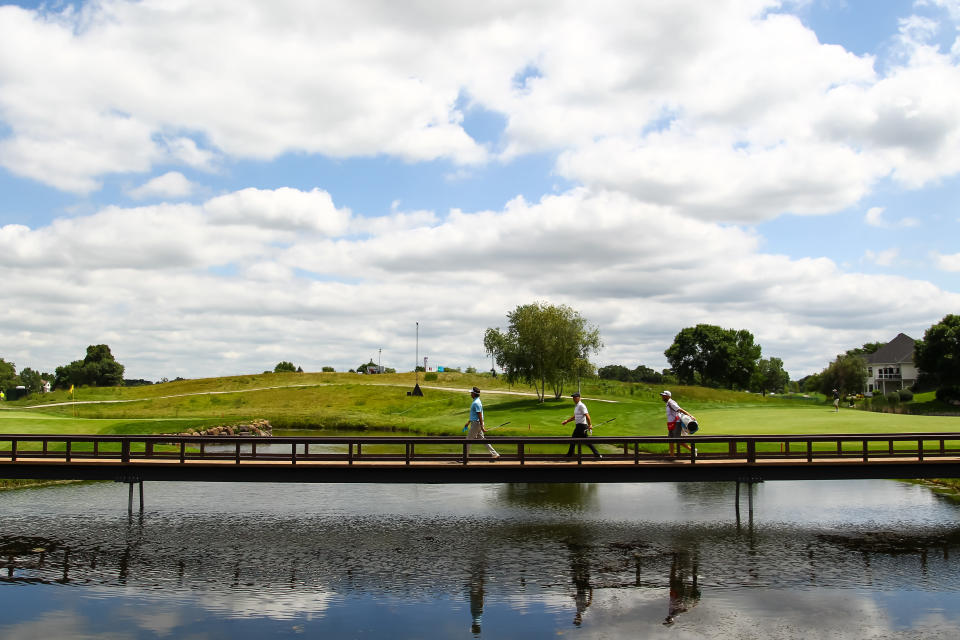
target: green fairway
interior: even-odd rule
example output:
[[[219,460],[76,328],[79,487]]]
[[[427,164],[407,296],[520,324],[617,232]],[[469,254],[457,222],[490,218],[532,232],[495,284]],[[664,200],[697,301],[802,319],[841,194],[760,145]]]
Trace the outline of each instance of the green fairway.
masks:
[[[191,380],[131,388],[82,388],[75,395],[82,404],[62,404],[72,399],[64,390],[8,403],[0,413],[0,432],[11,433],[95,434],[180,432],[189,428],[261,418],[269,419],[277,429],[311,429],[416,433],[426,435],[459,435],[466,419],[470,399],[466,391],[475,384],[481,387],[488,427],[505,426],[491,429],[490,435],[517,436],[568,436],[573,428],[559,424],[571,415],[573,404],[569,396],[540,403],[526,386],[513,386],[489,376],[449,373],[439,374],[437,381],[420,381],[425,397],[407,396],[415,382],[413,374],[365,375],[334,373],[288,373]],[[700,418],[701,435],[815,434],[880,433],[959,430],[957,417],[876,413],[845,409],[836,414],[831,406],[813,398],[769,396],[695,387],[673,387],[677,402]],[[583,383],[584,399],[596,424],[615,419],[594,431],[595,436],[666,435],[664,403],[658,398],[660,389],[648,385],[592,380]]]

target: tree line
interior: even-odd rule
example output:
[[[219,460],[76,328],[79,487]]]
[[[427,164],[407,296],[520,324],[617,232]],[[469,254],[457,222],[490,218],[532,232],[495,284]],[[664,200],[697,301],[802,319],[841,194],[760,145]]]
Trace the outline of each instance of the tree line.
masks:
[[[123,386],[125,381],[123,377],[124,366],[116,361],[108,345],[88,345],[84,359],[74,361],[67,365],[57,367],[54,374],[42,372],[26,367],[17,373],[15,363],[0,358],[0,389],[12,389],[23,385],[27,394],[40,392],[45,381],[50,383],[52,389],[65,389],[74,386]]]
[[[549,389],[557,399],[562,395],[564,387],[584,377],[596,375],[603,379],[660,384],[675,381],[682,384],[749,390],[760,392],[783,391],[790,379],[780,358],[761,359],[761,348],[749,331],[722,328],[714,325],[701,324],[681,330],[664,353],[672,368],[659,372],[641,364],[632,370],[618,363],[596,369],[588,358],[602,347],[599,330],[588,323],[577,311],[566,305],[552,305],[538,302],[519,306],[507,314],[508,329],[487,328],[483,345],[510,382],[521,381],[534,387],[540,400],[544,400]]]

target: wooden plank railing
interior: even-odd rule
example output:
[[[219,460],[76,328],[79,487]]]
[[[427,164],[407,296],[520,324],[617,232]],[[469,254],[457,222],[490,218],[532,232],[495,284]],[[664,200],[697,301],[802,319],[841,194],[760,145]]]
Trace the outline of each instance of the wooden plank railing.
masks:
[[[697,436],[677,440],[665,437],[592,437],[584,440],[565,437],[491,437],[483,441],[469,441],[457,436],[430,437],[410,436],[371,437],[355,436],[303,437],[256,437],[234,436],[213,437],[140,435],[124,436],[0,434],[0,464],[39,460],[84,463],[133,463],[149,461],[176,462],[182,464],[204,462],[264,462],[296,464],[307,462],[343,462],[350,465],[366,462],[397,463],[431,462],[488,463],[491,457],[481,447],[485,442],[494,445],[501,455],[500,461],[524,464],[540,462],[568,460],[563,454],[572,442],[576,447],[575,461],[579,464],[592,462],[592,453],[582,451],[588,443],[602,448],[604,460],[636,464],[676,459],[663,452],[667,444],[695,445],[694,450],[677,456],[692,463],[731,460],[755,464],[778,461],[850,460],[866,464],[876,461],[908,458],[919,462],[960,456],[960,433],[921,433],[817,435]]]

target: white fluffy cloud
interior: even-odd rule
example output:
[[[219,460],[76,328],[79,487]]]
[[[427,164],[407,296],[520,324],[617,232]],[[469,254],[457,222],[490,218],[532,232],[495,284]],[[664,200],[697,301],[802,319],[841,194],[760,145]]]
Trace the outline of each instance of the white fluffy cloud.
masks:
[[[591,187],[615,189],[707,219],[749,223],[787,213],[814,214],[840,210],[859,201],[879,179],[890,176],[912,188],[960,171],[960,71],[955,60],[926,43],[929,34],[906,20],[901,33],[903,57],[881,75],[874,59],[825,44],[775,0],[734,0],[633,3],[627,11],[621,2],[528,2],[397,6],[379,0],[306,6],[298,2],[272,2],[269,12],[253,0],[205,2],[201,8],[187,2],[106,0],[83,8],[44,13],[0,6],[0,116],[12,133],[0,142],[0,163],[11,172],[79,193],[96,190],[105,174],[144,171],[162,162],[209,170],[224,158],[267,159],[295,151],[341,157],[387,153],[411,161],[447,158],[463,165],[487,161],[492,153],[463,130],[462,100],[504,115],[507,125],[501,149],[504,158],[539,150],[561,150],[560,174]]]
[[[931,255],[938,268],[944,271],[956,272],[960,272],[960,253],[944,255],[935,252]]]
[[[331,236],[340,235],[346,228],[351,215],[348,209],[336,209],[328,192],[318,189],[306,192],[290,188],[282,188],[275,190],[263,190],[248,188],[241,191],[217,197],[205,203],[204,209],[212,223],[226,225],[247,225],[261,228],[265,230],[290,231],[309,230]]]
[[[602,329],[607,346],[600,360],[663,366],[663,351],[680,328],[701,322],[748,329],[796,375],[819,369],[832,355],[869,340],[887,340],[901,330],[915,335],[960,303],[957,294],[917,279],[849,273],[827,258],[798,259],[763,253],[763,238],[747,226],[787,214],[813,215],[841,211],[862,202],[881,180],[909,190],[960,173],[960,70],[957,56],[932,46],[930,20],[904,19],[893,60],[880,61],[823,43],[777,0],[641,2],[553,0],[423,3],[370,0],[334,3],[156,0],[106,0],[56,11],[0,6],[0,167],[67,192],[91,195],[119,173],[146,207],[107,206],[47,223],[0,225],[0,270],[9,302],[0,309],[0,331],[16,338],[11,360],[47,369],[76,358],[86,344],[108,342],[136,378],[261,371],[281,358],[309,367],[354,365],[380,347],[401,368],[411,365],[414,322],[421,322],[424,350],[449,363],[481,365],[483,329],[503,323],[507,310],[535,299],[571,303]],[[241,188],[198,202],[171,202],[205,193],[177,170],[228,171],[242,161],[318,155],[336,158],[386,156],[413,163],[439,160],[450,171],[536,152],[556,154],[555,173],[578,186],[568,191],[478,211],[467,202],[449,211],[394,209],[381,217],[358,216],[351,201],[334,202],[332,186]],[[473,106],[504,118],[502,138],[487,145],[470,138],[463,124]],[[917,223],[909,218],[888,221],[876,206],[864,218],[869,225],[901,229]],[[863,254],[865,260],[886,265],[902,254],[895,248]],[[957,271],[957,255],[933,255],[944,271]],[[954,0],[930,0],[950,10]]]
[[[151,179],[142,185],[128,190],[128,195],[137,200],[152,198],[167,198],[178,199],[190,196],[197,187],[180,172],[172,171]]]
[[[884,219],[883,214],[885,209],[882,207],[870,207],[863,218],[867,225],[880,228],[909,227],[915,227],[921,225],[918,219],[910,217],[905,217],[897,221],[891,222]]]
[[[246,189],[194,205],[162,205],[125,209],[110,207],[89,216],[59,220],[38,230],[15,224],[0,228],[0,266],[5,270],[9,303],[0,313],[0,328],[19,339],[9,359],[48,370],[78,356],[67,352],[62,335],[69,335],[78,354],[86,344],[108,342],[136,378],[260,371],[281,359],[292,360],[310,370],[330,363],[343,369],[383,347],[385,361],[405,369],[411,365],[415,322],[421,322],[421,351],[451,365],[481,365],[483,329],[503,324],[507,310],[535,299],[572,304],[600,328],[607,345],[601,360],[665,366],[663,351],[680,328],[701,322],[751,329],[767,354],[783,357],[789,370],[799,373],[821,368],[828,357],[866,339],[888,339],[883,326],[917,333],[960,303],[960,297],[923,282],[897,277],[843,273],[831,260],[794,259],[761,253],[757,236],[743,229],[694,220],[621,193],[593,193],[583,188],[530,203],[518,198],[500,211],[394,214],[393,221],[365,227],[363,234],[324,191]],[[893,302],[877,310],[875,293],[879,286]],[[863,318],[869,316],[874,330],[865,330]]]
[[[874,264],[881,266],[891,266],[899,256],[900,252],[898,248],[891,248],[886,250],[880,251],[867,250],[864,256],[865,260]]]

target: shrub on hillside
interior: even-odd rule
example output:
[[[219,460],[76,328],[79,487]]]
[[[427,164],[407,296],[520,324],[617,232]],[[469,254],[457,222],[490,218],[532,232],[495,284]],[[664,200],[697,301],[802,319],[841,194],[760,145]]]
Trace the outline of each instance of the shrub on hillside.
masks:
[[[913,392],[908,389],[903,389],[898,392],[899,400],[902,402],[908,402],[913,400],[914,396]]]
[[[438,379],[438,374],[435,372],[429,372],[424,374],[424,381],[437,381]]]
[[[891,392],[886,395],[886,400],[888,404],[892,407],[898,406],[900,401],[900,395],[896,392]]]

